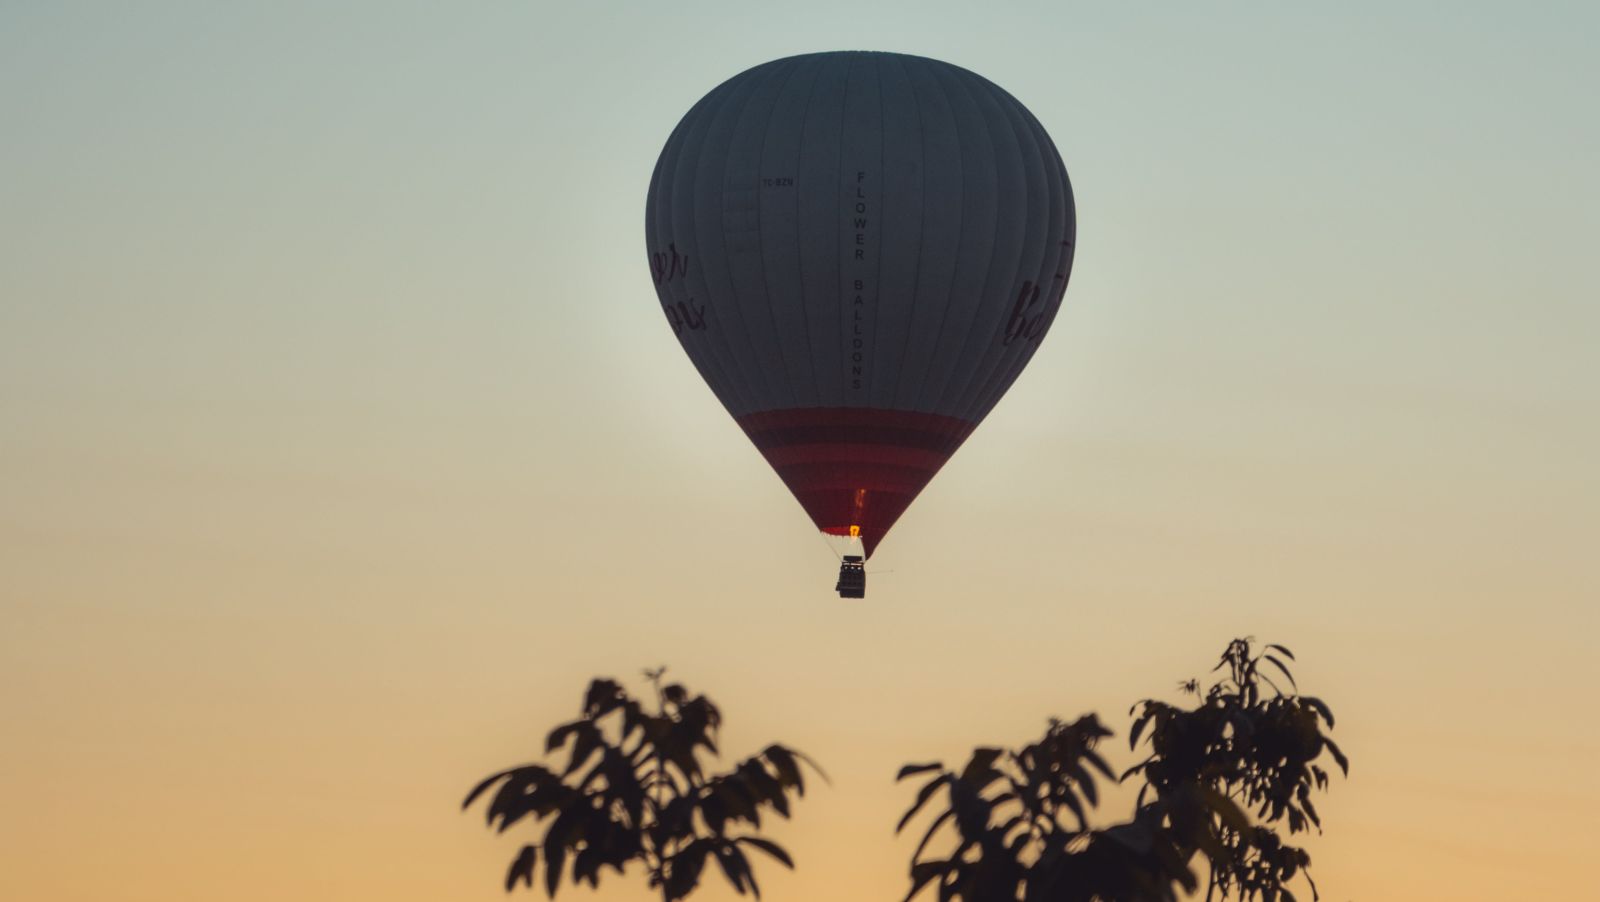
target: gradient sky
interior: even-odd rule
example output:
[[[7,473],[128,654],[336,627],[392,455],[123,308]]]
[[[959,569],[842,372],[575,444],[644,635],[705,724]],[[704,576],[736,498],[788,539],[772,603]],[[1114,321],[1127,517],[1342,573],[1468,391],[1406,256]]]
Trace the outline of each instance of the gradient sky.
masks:
[[[6,3],[0,16],[0,895],[16,901],[501,900],[500,874],[519,843],[455,808],[478,776],[537,756],[545,729],[574,714],[587,678],[660,664],[722,704],[731,754],[781,739],[818,757],[833,776],[779,832],[801,867],[759,871],[771,901],[898,899],[911,846],[890,834],[911,794],[890,781],[898,764],[1036,736],[1049,716],[1098,711],[1123,734],[1127,704],[1203,672],[1230,637],[1248,633],[1295,649],[1301,687],[1330,701],[1353,772],[1326,796],[1313,870],[1327,900],[1566,899],[1593,885],[1600,727],[1594,715],[1600,520],[1599,160],[1600,18],[1591,4],[566,3]],[[718,81],[769,58],[824,49],[885,49],[938,57],[987,75],[1028,105],[1055,138],[1075,183],[1080,249],[1063,313],[1027,373],[882,544],[865,604],[833,597],[834,558],[672,341],[645,267],[642,202],[656,155],[679,116]],[[596,900],[649,900],[641,880],[609,881]]]

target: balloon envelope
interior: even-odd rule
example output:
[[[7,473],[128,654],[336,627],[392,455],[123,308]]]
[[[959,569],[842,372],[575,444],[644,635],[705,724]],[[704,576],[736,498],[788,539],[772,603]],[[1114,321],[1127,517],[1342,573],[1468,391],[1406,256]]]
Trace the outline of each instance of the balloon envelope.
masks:
[[[1074,206],[1064,164],[1044,129],[1018,100],[974,73],[936,60],[890,53],[832,52],[786,58],[752,68],[717,86],[686,114],[661,150],[645,208],[647,249],[657,294],[672,330],[710,387],[824,533],[860,536],[868,556],[910,503],[1002,396],[1028,362],[1056,315],[1070,274],[1075,238]]]

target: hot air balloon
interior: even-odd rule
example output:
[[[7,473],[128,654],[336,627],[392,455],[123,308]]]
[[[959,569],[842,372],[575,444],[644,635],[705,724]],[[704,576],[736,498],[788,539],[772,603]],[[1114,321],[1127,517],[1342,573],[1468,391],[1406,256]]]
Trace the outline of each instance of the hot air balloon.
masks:
[[[1068,283],[1075,243],[1074,203],[1064,164],[1043,127],[1021,103],[996,85],[965,69],[933,59],[882,52],[824,52],[781,59],[754,67],[723,82],[692,107],[669,136],[653,173],[646,206],[646,239],[651,273],[667,323],[702,376],[821,531],[847,543],[836,590],[850,598],[864,595],[864,563],[907,507],[1000,399],[1031,358],[1053,321]]]

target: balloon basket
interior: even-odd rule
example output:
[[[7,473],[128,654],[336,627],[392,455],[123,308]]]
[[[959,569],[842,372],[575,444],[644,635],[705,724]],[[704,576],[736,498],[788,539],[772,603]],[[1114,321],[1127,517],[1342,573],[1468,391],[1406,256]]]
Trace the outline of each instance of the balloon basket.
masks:
[[[839,575],[835,588],[841,598],[864,598],[866,585],[866,575],[864,567],[864,557],[857,555],[847,555],[842,558]]]

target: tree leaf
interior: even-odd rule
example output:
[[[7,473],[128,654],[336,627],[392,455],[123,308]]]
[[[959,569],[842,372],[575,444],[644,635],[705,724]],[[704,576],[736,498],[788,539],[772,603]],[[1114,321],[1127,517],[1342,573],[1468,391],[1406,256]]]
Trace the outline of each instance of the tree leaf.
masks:
[[[795,788],[797,796],[804,796],[804,787],[803,778],[796,760],[784,746],[774,744],[768,747],[763,753],[763,757],[773,765],[783,786]]]
[[[1321,825],[1320,817],[1309,797],[1301,800],[1301,805],[1310,821],[1317,826],[1320,831]]]
[[[592,720],[599,718],[625,703],[627,696],[621,685],[611,679],[599,678],[592,681],[584,699],[583,710],[586,718]]]
[[[463,810],[470,806],[475,799],[491,786],[510,775],[514,770],[506,770],[492,775],[482,781],[473,788],[466,797],[461,806]]]
[[[948,775],[941,775],[928,783],[921,789],[913,805],[904,815],[896,826],[895,833],[900,833],[906,825],[938,790],[942,786],[950,782],[952,778]]]
[[[1073,813],[1077,820],[1079,830],[1087,829],[1087,822],[1084,808],[1075,794],[1068,790],[1062,793],[1060,801]]]
[[[669,859],[665,894],[671,901],[683,898],[697,886],[700,874],[703,869],[705,856],[712,850],[707,839],[697,839],[690,843]]]
[[[1265,659],[1276,666],[1286,677],[1298,693],[1297,683],[1287,667],[1277,658],[1269,654],[1264,656]]]
[[[794,862],[787,852],[779,845],[771,841],[758,837],[749,835],[738,837],[735,842],[748,844],[760,849],[783,864],[790,869],[794,869]]]
[[[1109,780],[1116,780],[1117,778],[1115,773],[1101,755],[1093,749],[1090,749],[1085,752],[1084,757],[1091,765]]]
[[[927,830],[913,853],[912,860],[914,864],[943,824],[949,821],[955,814],[954,809],[947,809],[936,818]]]
[[[817,762],[798,750],[791,748],[785,747],[788,752],[798,760],[804,763],[817,773],[825,783],[831,785],[831,781],[826,772],[820,766]]]
[[[930,882],[941,877],[949,871],[952,866],[952,862],[944,861],[935,861],[914,864],[911,870],[912,888],[905,898],[905,902],[909,902]]]
[[[505,889],[508,893],[513,890],[517,882],[521,881],[531,888],[533,884],[533,873],[537,859],[537,847],[532,845],[525,845],[517,857],[510,866],[505,877]]]
[[[1130,750],[1136,748],[1140,737],[1143,731],[1150,721],[1150,715],[1147,714],[1137,719],[1130,730],[1129,743]]]
[[[601,863],[602,845],[590,844],[579,849],[574,857],[572,876],[575,885],[580,885],[584,882],[589,882],[592,887],[597,887],[598,879],[598,873]]]
[[[604,740],[598,729],[591,724],[581,724],[582,728],[576,731],[577,737],[572,746],[568,765],[562,774],[563,778],[571,775],[581,768],[603,744]]]
[[[561,876],[566,852],[564,845],[557,843],[552,843],[547,836],[544,846],[546,866],[545,884],[548,896],[553,899],[557,891]]]
[[[726,829],[727,809],[719,793],[707,790],[699,800],[699,809],[702,817],[711,833],[717,836],[723,835]]]
[[[1334,742],[1334,741],[1325,737],[1323,740],[1324,745],[1334,758],[1340,767],[1342,772],[1347,776],[1349,768],[1348,760],[1344,754]]]
[[[1195,790],[1210,808],[1229,828],[1242,832],[1250,830],[1250,822],[1248,817],[1235,801],[1212,786],[1203,783],[1194,785]]]
[[[717,847],[716,852],[717,861],[726,878],[741,896],[746,892],[746,882],[754,891],[754,883],[750,876],[748,864],[744,857],[733,844],[725,844]],[[759,892],[755,894],[759,899]]]
[[[1300,702],[1314,709],[1327,723],[1330,728],[1334,726],[1334,719],[1330,708],[1318,698],[1306,696],[1299,696]]]
[[[546,742],[546,753],[552,752],[561,747],[574,732],[589,724],[588,720],[578,720],[561,725],[554,729],[548,734]]]
[[[1000,776],[999,772],[993,766],[1004,752],[1001,748],[982,747],[974,750],[971,758],[959,777],[961,781],[973,784],[977,788],[981,790]]]
[[[1268,650],[1274,650],[1278,651],[1291,660],[1295,660],[1294,654],[1285,646],[1277,644],[1269,644],[1264,647]]]
[[[914,775],[941,769],[943,764],[935,762],[934,763],[916,764],[909,764],[905,765],[900,769],[895,778],[897,782]]]
[[[1283,697],[1287,695],[1272,679],[1263,672],[1254,669],[1251,676],[1267,682],[1275,691],[1279,697]]]

